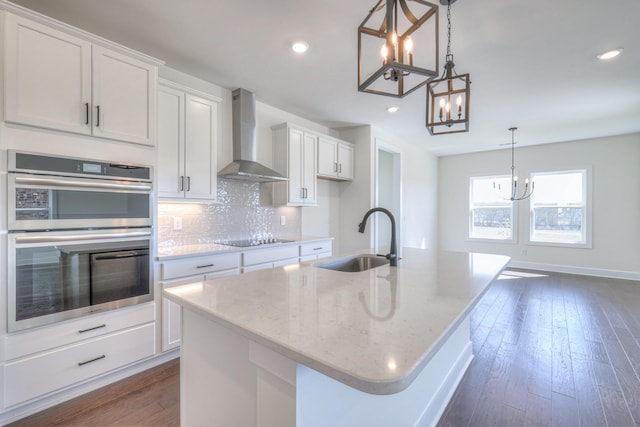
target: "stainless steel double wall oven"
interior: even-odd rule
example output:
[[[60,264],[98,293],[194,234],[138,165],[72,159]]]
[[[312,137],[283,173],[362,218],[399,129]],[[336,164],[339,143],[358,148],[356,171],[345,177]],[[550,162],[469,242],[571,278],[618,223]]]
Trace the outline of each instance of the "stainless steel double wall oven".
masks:
[[[48,324],[63,320],[153,300],[150,254],[152,235],[152,172],[150,167],[125,163],[112,163],[13,151],[9,151],[8,184],[9,273],[8,278],[8,327],[11,332]]]

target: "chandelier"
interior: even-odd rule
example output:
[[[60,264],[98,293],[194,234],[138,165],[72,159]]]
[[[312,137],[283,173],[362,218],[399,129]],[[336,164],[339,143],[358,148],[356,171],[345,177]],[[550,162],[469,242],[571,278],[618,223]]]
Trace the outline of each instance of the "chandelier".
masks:
[[[401,98],[414,91],[438,75],[438,6],[423,0],[379,0],[358,28],[358,91]],[[412,3],[412,8],[407,4]]]
[[[514,144],[515,146],[514,134],[518,127],[512,127],[508,129],[512,132],[511,145],[511,192],[510,196],[507,200],[516,201],[527,199],[533,194],[534,188],[534,182],[531,182],[531,186],[529,188],[529,180],[525,178],[525,184],[522,193],[518,197],[518,178],[515,173],[514,156]],[[498,190],[500,190],[500,186],[498,184]]]
[[[440,0],[441,5],[447,5],[448,38],[446,60],[443,73],[440,79],[430,81],[427,86],[426,127],[431,135],[465,132],[469,131],[470,81],[469,74],[458,75],[455,71],[451,46],[451,4],[457,0]]]

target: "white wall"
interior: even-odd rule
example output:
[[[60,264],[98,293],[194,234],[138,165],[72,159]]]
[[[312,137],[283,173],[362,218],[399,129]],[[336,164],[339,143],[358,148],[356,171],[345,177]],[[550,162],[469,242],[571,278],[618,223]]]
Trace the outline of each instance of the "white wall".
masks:
[[[518,228],[518,238],[516,243],[489,243],[468,241],[468,178],[473,175],[508,174],[511,166],[510,149],[439,158],[439,243],[442,249],[503,254],[511,257],[515,265],[559,271],[622,277],[640,277],[640,150],[640,134],[619,136],[518,148],[515,152],[515,165],[522,177],[531,172],[568,169],[592,166],[593,248],[576,248],[556,247],[528,244],[529,200],[518,202],[517,220]]]
[[[427,152],[427,148],[422,142],[408,142],[369,126],[363,126],[355,128],[340,129],[340,137],[355,144],[355,182],[342,184],[340,203],[340,218],[341,253],[371,248],[373,240],[371,223],[367,227],[367,232],[363,235],[357,232],[357,226],[367,210],[373,207],[375,196],[375,177],[374,172],[376,148],[376,141],[382,141],[397,148],[401,155],[402,181],[402,216],[396,220],[401,224],[399,240],[404,247],[432,249],[437,246],[437,220],[438,158]]]

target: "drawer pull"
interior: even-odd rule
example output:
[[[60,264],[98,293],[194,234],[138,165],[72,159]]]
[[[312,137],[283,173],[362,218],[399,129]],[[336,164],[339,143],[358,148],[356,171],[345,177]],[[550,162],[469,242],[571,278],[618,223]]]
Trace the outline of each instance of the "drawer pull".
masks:
[[[202,265],[195,267],[199,269],[203,268],[212,267],[214,266],[213,262],[212,264]]]
[[[106,355],[102,355],[100,356],[95,358],[87,361],[82,362],[78,362],[78,366],[82,366],[99,360],[106,358]]]
[[[91,331],[102,328],[106,327],[106,324],[102,324],[97,326],[85,329],[79,330],[78,333],[83,333]]]
[[[321,247],[317,247],[312,249],[315,251],[320,250],[324,248]]]

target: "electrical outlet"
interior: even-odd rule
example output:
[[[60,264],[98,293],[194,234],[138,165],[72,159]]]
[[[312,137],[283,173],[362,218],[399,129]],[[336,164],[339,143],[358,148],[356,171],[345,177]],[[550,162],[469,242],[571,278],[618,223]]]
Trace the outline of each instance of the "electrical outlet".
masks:
[[[286,225],[286,217],[287,216],[283,215],[281,216],[280,217],[280,223],[282,226]]]
[[[182,230],[182,217],[173,217],[173,230]]]

